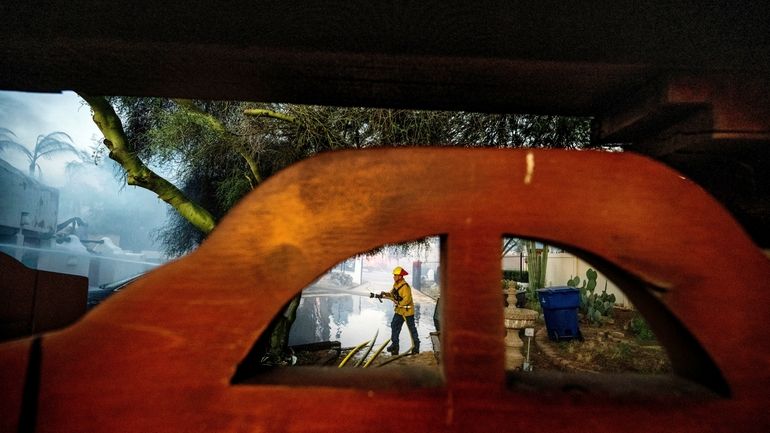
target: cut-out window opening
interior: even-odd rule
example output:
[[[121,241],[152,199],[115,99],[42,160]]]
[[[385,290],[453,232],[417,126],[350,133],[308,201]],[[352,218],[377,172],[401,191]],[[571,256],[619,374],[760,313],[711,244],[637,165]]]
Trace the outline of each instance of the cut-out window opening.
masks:
[[[422,377],[410,386],[440,385],[440,345],[437,307],[441,290],[440,240],[436,236],[416,241],[395,245],[387,245],[342,261],[302,290],[301,295],[287,305],[257,342],[238,368],[232,383],[287,383],[276,378],[294,374],[304,377],[303,367],[324,368],[310,379],[314,383],[348,386],[356,382],[334,383],[335,370],[363,372],[387,371],[389,367],[417,368]],[[288,318],[290,322],[287,335],[276,335]],[[285,349],[275,350],[280,338],[285,338]]]
[[[634,307],[620,288],[593,266],[568,251],[530,240],[505,238],[503,249],[503,291],[505,299],[506,351],[506,370],[531,371],[536,368],[544,370],[614,372],[631,372],[649,374],[666,374],[671,372],[670,361],[643,317]]]
[[[647,394],[673,393],[679,395],[729,395],[729,389],[718,367],[682,324],[663,306],[653,288],[598,257],[576,248],[568,251],[537,240],[504,237],[502,242],[500,291],[502,295],[505,366],[511,390],[523,383],[550,388],[560,387],[568,391],[593,388],[589,383],[581,384],[584,372],[608,373],[598,380],[617,391]],[[442,386],[440,301],[442,278],[439,238],[428,238],[420,242],[379,248],[375,253],[358,255],[340,262],[308,286],[280,312],[237,369],[232,384],[268,384],[376,388]],[[404,280],[410,287],[414,302],[411,312],[419,340],[414,345],[406,316],[394,322],[396,304],[387,297],[401,268]],[[275,329],[284,331],[286,350],[273,358],[269,347],[276,344]],[[397,348],[393,348],[392,326],[401,325]],[[631,388],[617,381],[638,384],[639,388]],[[652,330],[664,331],[660,342]],[[290,327],[281,324],[288,319],[294,319]]]
[[[729,393],[724,379],[711,359],[685,328],[666,310],[653,293],[654,289],[617,269],[595,256],[579,250],[568,251],[538,240],[503,237],[501,258],[505,337],[505,366],[508,374],[514,374],[511,384],[533,373],[549,372],[622,374],[625,379],[629,376],[669,376],[661,383],[676,384],[677,393],[687,389],[696,394],[702,393],[701,385],[722,395]],[[644,388],[656,380],[630,379]],[[664,340],[659,340],[652,329],[665,329]],[[599,269],[620,277],[623,284],[615,282]],[[632,297],[643,307],[644,312],[632,302]],[[676,375],[695,382],[679,381]]]

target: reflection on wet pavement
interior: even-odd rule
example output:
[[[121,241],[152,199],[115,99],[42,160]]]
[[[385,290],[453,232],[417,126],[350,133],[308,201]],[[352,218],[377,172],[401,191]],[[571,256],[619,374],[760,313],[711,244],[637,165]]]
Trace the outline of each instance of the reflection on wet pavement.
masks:
[[[380,344],[391,336],[390,324],[393,314],[393,303],[389,301],[380,302],[368,297],[368,289],[355,288],[348,290],[325,290],[312,286],[304,291],[298,310],[296,320],[291,330],[289,344],[293,345],[333,340],[340,341],[343,347],[354,346],[370,339],[379,331],[376,344]],[[413,289],[415,304],[415,320],[417,327],[422,351],[430,351],[432,348],[429,333],[435,331],[433,320],[435,301]],[[400,334],[399,344],[402,351],[412,346],[408,330],[405,325]]]

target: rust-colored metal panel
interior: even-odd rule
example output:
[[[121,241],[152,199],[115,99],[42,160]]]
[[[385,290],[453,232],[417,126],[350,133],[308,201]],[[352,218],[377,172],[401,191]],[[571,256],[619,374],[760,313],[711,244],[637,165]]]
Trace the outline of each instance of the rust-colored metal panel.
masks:
[[[43,271],[38,271],[38,276],[35,294],[35,299],[33,319],[33,332],[43,332],[58,329],[73,323],[85,314],[88,294],[88,277]]]
[[[87,277],[31,269],[6,254],[0,253],[0,306],[0,341],[58,329],[74,323],[86,312],[88,284]]]
[[[22,414],[22,404],[25,391],[25,383],[32,339],[25,339],[5,343],[0,346],[0,432],[19,432],[19,424]]]
[[[37,427],[40,432],[110,431],[379,431],[396,429],[434,431],[488,431],[501,428],[540,431],[768,431],[770,337],[764,326],[770,311],[770,263],[723,208],[694,183],[665,167],[636,155],[593,152],[400,148],[324,154],[298,164],[271,178],[235,207],[199,249],[191,255],[153,271],[67,329],[44,337]],[[378,387],[347,388],[343,376],[340,387],[229,383],[238,364],[288,299],[340,260],[380,245],[435,234],[443,235],[443,386],[413,389]],[[645,314],[670,353],[676,373],[694,388],[709,387],[713,392],[690,392],[672,379],[581,379],[581,384],[541,387],[531,387],[504,375],[499,249],[502,234],[514,234],[576,249],[627,279],[627,295]],[[395,372],[396,384],[408,377]]]
[[[34,289],[36,281],[36,271],[28,268],[12,257],[4,253],[0,253],[0,301],[0,341],[30,335],[34,302]]]

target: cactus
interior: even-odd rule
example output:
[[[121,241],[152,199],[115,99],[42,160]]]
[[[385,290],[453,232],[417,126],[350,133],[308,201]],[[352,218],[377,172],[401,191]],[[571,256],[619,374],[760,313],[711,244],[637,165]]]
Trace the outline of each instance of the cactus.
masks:
[[[586,290],[590,291],[592,294],[594,290],[595,289],[598,276],[597,272],[591,268],[589,268],[586,272],[587,282],[586,286]]]
[[[536,241],[526,241],[527,255],[528,279],[528,287],[527,298],[530,308],[540,311],[541,306],[538,301],[537,290],[545,286],[545,280],[548,257],[548,246],[543,244],[543,248],[538,251]]]
[[[586,279],[580,287],[577,286],[581,281],[578,276],[568,279],[567,286],[578,288],[580,291],[580,308],[581,312],[591,323],[601,325],[607,318],[611,317],[616,300],[615,295],[607,293],[607,281],[605,281],[605,286],[603,292],[599,294],[595,293],[598,275],[596,271],[590,268],[586,272]]]

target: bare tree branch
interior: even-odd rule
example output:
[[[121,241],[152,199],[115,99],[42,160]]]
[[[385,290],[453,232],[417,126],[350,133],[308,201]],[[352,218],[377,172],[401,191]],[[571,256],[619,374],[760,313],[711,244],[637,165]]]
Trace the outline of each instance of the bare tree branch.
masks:
[[[268,117],[277,119],[292,123],[294,124],[298,124],[298,120],[294,116],[284,113],[277,112],[272,110],[251,108],[252,109],[244,109],[243,114],[256,117]]]
[[[222,122],[214,116],[204,111],[194,104],[192,100],[186,99],[173,99],[177,104],[191,115],[206,123],[210,128],[220,134],[227,143],[237,151],[246,162],[254,178],[254,182],[249,182],[253,184],[259,184],[263,180],[256,162],[236,136],[227,130]]]

